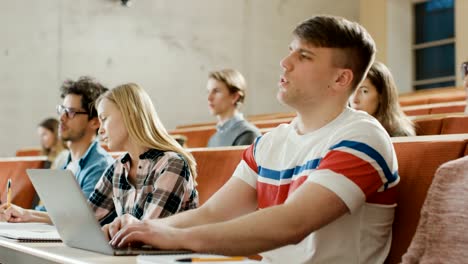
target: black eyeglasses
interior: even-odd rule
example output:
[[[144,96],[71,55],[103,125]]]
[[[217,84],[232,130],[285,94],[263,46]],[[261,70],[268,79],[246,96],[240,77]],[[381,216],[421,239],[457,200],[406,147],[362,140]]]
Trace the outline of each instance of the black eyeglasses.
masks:
[[[463,62],[461,65],[461,70],[463,80],[465,77],[466,76],[468,75],[468,60],[467,62]]]
[[[67,117],[70,119],[74,118],[76,114],[84,114],[88,115],[89,113],[85,111],[78,111],[72,108],[69,108],[62,105],[57,105],[56,108],[57,114],[60,116],[66,113]]]

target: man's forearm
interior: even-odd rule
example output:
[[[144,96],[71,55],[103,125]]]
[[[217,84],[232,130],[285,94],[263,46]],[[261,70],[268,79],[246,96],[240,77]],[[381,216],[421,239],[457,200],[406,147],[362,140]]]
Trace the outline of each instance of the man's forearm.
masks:
[[[270,250],[287,245],[298,243],[313,232],[332,222],[349,211],[345,203],[335,194],[326,188],[314,183],[305,183],[293,193],[284,204],[270,207],[227,221],[212,224],[202,225],[180,230],[181,235],[177,236],[177,244],[184,248],[199,252],[204,252],[228,255],[251,255]]]
[[[250,255],[255,254],[290,244],[298,243],[311,232],[301,224],[301,221],[296,221],[287,216],[290,214],[289,209],[284,206],[277,206],[266,210],[261,210],[251,214],[232,220],[219,223],[205,225],[201,225],[186,229],[181,230],[180,243],[182,247],[199,252],[213,253],[227,255]]]
[[[214,223],[220,221],[215,215],[211,213],[209,209],[201,207],[201,208],[190,210],[180,213],[174,215],[169,217],[156,220],[164,224],[168,225],[172,227],[181,228],[186,228],[205,224]]]

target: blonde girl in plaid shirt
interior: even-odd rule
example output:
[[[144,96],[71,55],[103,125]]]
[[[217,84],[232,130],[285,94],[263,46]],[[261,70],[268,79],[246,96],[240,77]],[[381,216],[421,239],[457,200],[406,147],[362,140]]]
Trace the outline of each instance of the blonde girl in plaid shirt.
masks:
[[[197,207],[198,203],[198,194],[195,188],[196,166],[193,156],[181,147],[167,132],[158,117],[149,95],[137,84],[129,83],[117,87],[103,94],[96,102],[100,124],[99,135],[111,151],[126,151],[105,172],[97,184],[94,191],[88,200],[101,224],[110,223],[117,215],[125,223],[140,220],[164,217]],[[103,229],[107,234],[107,225]]]

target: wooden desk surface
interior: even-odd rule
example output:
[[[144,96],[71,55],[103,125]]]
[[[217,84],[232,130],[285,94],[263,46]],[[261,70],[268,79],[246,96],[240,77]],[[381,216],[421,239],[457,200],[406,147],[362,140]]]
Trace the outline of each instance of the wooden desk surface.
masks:
[[[37,263],[70,263],[74,264],[95,263],[113,263],[117,264],[122,263],[136,263],[136,256],[110,256],[90,251],[73,248],[67,246],[62,243],[22,243],[0,237],[0,263],[6,264]]]

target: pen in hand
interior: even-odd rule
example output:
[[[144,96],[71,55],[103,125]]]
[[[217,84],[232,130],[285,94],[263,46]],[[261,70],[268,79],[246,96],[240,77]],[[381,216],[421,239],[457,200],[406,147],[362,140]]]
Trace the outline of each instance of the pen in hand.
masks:
[[[7,186],[7,208],[9,208],[11,204],[11,179],[8,179]]]
[[[201,257],[185,258],[175,260],[178,262],[211,262],[236,261],[240,261],[245,260],[245,257],[239,256],[236,256],[232,257]]]

